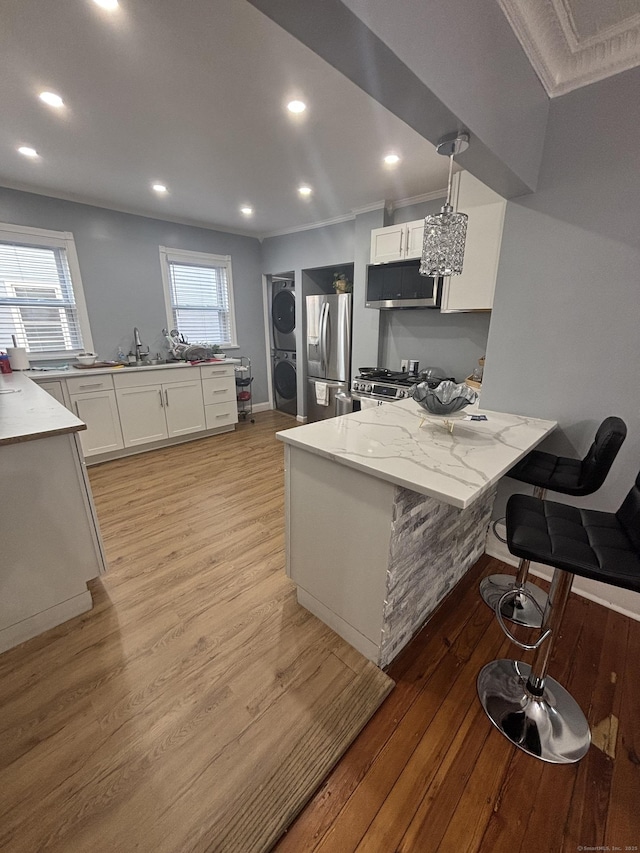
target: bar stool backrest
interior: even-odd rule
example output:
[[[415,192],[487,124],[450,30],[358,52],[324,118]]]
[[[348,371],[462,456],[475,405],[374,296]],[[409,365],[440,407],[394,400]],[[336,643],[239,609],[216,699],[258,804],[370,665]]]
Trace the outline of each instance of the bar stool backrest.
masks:
[[[620,417],[610,416],[603,421],[596,434],[594,441],[582,462],[579,489],[572,490],[571,494],[579,496],[591,494],[601,487],[605,480],[619,450],[626,437],[627,429],[625,422]]]
[[[639,473],[633,486],[617,512],[616,517],[618,521],[624,528],[635,548],[640,552],[640,473]]]

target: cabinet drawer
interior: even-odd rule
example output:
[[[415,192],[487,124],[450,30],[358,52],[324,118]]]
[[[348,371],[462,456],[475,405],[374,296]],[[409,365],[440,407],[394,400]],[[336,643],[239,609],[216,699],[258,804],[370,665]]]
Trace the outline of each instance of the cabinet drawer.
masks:
[[[228,365],[220,363],[222,364],[217,364],[201,365],[200,370],[202,379],[226,377],[234,377],[234,369],[233,365]]]
[[[209,429],[235,424],[238,420],[235,398],[232,403],[226,403],[214,405],[205,405],[206,428]]]
[[[68,391],[73,394],[113,390],[113,378],[111,374],[82,376],[66,379]]]
[[[199,378],[197,369],[190,366],[163,369],[159,368],[144,370],[131,369],[127,372],[121,371],[114,377],[115,389],[141,387],[155,385],[164,385]]]
[[[221,377],[219,378],[210,378],[202,380],[202,384],[204,400],[205,405],[216,404],[235,401],[236,397],[235,381],[233,377]]]

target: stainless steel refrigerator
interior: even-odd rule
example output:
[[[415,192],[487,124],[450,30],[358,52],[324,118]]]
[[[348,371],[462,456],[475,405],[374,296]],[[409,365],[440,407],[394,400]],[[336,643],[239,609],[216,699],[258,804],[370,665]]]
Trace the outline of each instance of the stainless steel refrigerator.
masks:
[[[307,347],[307,412],[308,422],[316,421],[336,416],[336,395],[340,393],[349,394],[351,363],[352,294],[329,295],[307,296],[306,301]]]

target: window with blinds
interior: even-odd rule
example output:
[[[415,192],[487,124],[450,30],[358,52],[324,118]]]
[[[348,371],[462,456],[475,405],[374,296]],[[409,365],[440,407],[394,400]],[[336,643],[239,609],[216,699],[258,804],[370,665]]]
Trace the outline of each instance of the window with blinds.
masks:
[[[61,234],[59,239],[46,236],[55,232],[38,232],[11,226],[0,226],[0,350],[12,346],[14,337],[18,346],[25,347],[30,354],[46,356],[81,351],[85,345],[68,253],[69,235]]]
[[[235,345],[235,327],[232,290],[231,261],[229,257],[161,248],[161,255],[170,327],[178,330],[188,342],[224,345]]]

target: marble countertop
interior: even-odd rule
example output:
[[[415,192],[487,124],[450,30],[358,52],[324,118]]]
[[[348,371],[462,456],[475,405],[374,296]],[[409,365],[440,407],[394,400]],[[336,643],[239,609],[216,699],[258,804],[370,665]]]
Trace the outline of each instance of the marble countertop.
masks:
[[[224,360],[209,361],[193,364],[189,362],[173,362],[154,365],[128,366],[118,366],[99,368],[84,368],[80,369],[72,367],[55,370],[51,369],[39,370],[29,369],[21,373],[34,381],[44,381],[48,379],[55,379],[117,373],[128,373],[134,371],[149,371],[165,369],[185,369],[196,367],[221,364],[229,364],[240,365],[240,359],[228,358]]]
[[[408,399],[279,432],[276,437],[287,444],[327,458],[336,462],[463,509],[468,506],[502,477],[508,470],[556,427],[558,422],[478,409],[477,405],[468,407],[455,421],[453,433],[449,433],[441,418],[428,415],[414,400]],[[487,421],[469,421],[464,419],[466,414],[481,414],[487,415]]]
[[[35,383],[22,373],[0,374],[0,444],[11,444],[79,431],[85,429],[86,425]]]

